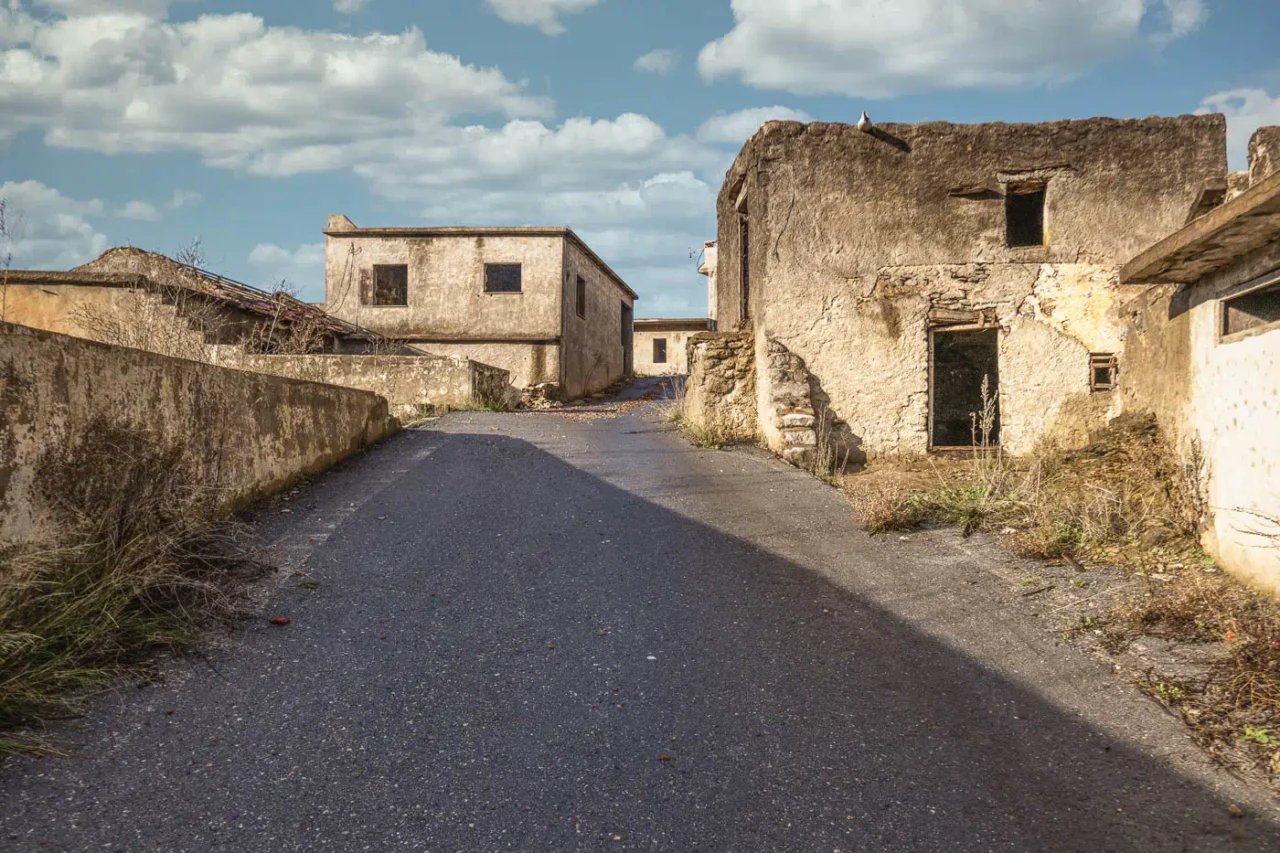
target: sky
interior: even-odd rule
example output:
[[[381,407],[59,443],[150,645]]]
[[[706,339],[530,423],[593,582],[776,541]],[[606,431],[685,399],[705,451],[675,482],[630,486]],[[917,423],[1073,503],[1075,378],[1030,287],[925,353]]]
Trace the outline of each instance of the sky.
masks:
[[[344,213],[360,226],[563,225],[573,228],[640,293],[637,317],[704,316],[707,291],[690,255],[715,236],[714,198],[740,145],[768,118],[854,122],[864,109],[876,121],[1026,121],[1222,112],[1228,116],[1230,167],[1244,169],[1248,137],[1257,126],[1280,123],[1280,3],[1270,0],[84,0],[0,0],[0,192],[9,236],[0,247],[0,260],[16,268],[67,269],[119,244],[171,254],[198,239],[208,269],[266,288],[284,285],[308,300],[323,300],[323,228],[329,214]]]

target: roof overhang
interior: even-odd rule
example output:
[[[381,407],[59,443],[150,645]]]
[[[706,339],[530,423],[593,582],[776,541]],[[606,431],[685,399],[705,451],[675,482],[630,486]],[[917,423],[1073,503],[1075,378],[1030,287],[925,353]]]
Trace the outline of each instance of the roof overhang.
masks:
[[[1280,171],[1259,182],[1239,196],[1206,213],[1144,251],[1124,265],[1119,275],[1124,284],[1191,283],[1245,255],[1280,238]]]
[[[645,319],[635,320],[633,324],[635,329],[639,331],[662,331],[666,332],[687,331],[708,331],[710,324],[707,318],[671,318],[669,319]]]

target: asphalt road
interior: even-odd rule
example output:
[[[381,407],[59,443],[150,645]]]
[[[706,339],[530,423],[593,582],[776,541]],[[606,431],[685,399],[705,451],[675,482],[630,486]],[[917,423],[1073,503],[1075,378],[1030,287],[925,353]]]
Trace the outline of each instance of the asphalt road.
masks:
[[[979,560],[949,537],[867,537],[837,492],[761,454],[695,450],[642,410],[613,419],[575,420],[552,414],[454,414],[431,430],[406,432],[263,512],[262,530],[284,560],[320,583],[309,591],[283,571],[262,614],[209,656],[176,663],[162,685],[125,689],[62,732],[70,758],[11,761],[0,770],[0,849],[17,851],[452,851],[1277,850],[1280,840],[1268,800],[1207,764],[1177,723],[1087,655],[1060,643]],[[265,624],[276,613],[293,619],[286,629]]]

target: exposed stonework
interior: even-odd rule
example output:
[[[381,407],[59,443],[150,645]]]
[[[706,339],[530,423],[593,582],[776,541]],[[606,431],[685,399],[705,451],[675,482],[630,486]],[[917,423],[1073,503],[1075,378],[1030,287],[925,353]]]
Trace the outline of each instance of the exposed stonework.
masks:
[[[800,467],[811,468],[816,461],[818,438],[816,429],[817,421],[811,397],[810,375],[802,360],[777,341],[768,341],[769,384],[774,428],[781,437],[782,446],[780,453],[785,460]]]
[[[1269,126],[1257,129],[1250,139],[1248,153],[1250,186],[1256,184],[1280,170],[1280,126]]]
[[[694,424],[728,437],[744,440],[754,438],[757,433],[757,420],[755,403],[756,377],[753,341],[748,333],[717,333],[707,332],[694,335],[688,343],[689,376],[685,388],[684,417]]]

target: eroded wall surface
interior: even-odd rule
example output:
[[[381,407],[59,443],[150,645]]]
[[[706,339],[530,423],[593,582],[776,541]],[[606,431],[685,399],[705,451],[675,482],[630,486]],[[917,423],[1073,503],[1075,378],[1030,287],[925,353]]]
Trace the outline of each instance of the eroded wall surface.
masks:
[[[281,488],[302,475],[316,473],[386,436],[397,427],[384,399],[369,392],[238,371],[4,323],[0,325],[0,548],[57,538],[38,498],[37,465],[46,452],[56,453],[70,441],[87,433],[99,420],[154,436],[159,445],[186,445],[193,466],[221,489],[228,505],[238,505]]]
[[[564,240],[562,376],[564,398],[571,399],[600,391],[622,378],[625,373],[622,321],[623,305],[632,306],[632,298],[623,292],[607,274],[571,241]],[[579,316],[576,295],[576,282],[579,275],[586,281],[586,318]]]
[[[690,369],[686,383],[682,416],[694,425],[727,438],[749,440],[757,435],[756,394],[756,373],[752,339],[749,332],[705,332],[694,335],[687,344]]]
[[[559,383],[561,374],[561,346],[557,343],[521,343],[463,342],[436,342],[417,346],[422,350],[437,356],[468,359],[508,372],[510,383],[519,389],[546,383]]]
[[[718,202],[718,311],[720,327],[754,327],[757,370],[764,377],[773,340],[804,361],[821,399],[868,456],[921,453],[929,448],[929,330],[940,312],[975,312],[1000,329],[999,378],[1003,444],[1015,453],[1027,452],[1042,438],[1076,443],[1119,407],[1114,392],[1090,392],[1089,354],[1118,354],[1123,368],[1123,327],[1117,305],[1117,268],[1140,250],[1182,225],[1207,180],[1226,175],[1225,124],[1220,115],[1171,119],[1066,121],[1035,125],[886,125],[866,134],[848,125],[768,123],[751,139],[730,171]],[[1045,246],[1007,247],[1004,197],[1011,185],[1039,182],[1045,186]],[[744,213],[750,273],[749,318],[740,313]],[[762,421],[768,416],[769,390],[762,381],[758,405]],[[780,436],[766,435],[781,451]]]

